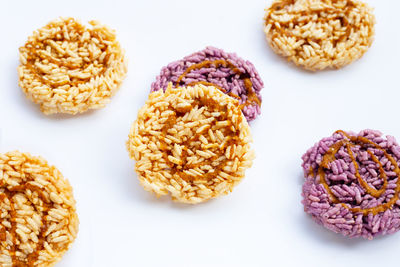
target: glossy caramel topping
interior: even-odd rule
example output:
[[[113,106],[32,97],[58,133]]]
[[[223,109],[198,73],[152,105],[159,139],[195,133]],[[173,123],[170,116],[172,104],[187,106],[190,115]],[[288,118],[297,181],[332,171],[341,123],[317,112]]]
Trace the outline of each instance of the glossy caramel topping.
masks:
[[[358,136],[350,136],[342,130],[334,132],[342,134],[346,138],[332,145],[323,157],[318,170],[318,174],[320,178],[320,182],[325,188],[330,198],[333,203],[340,203],[339,199],[333,193],[325,178],[325,169],[329,169],[329,164],[336,159],[335,154],[343,147],[345,147],[351,159],[356,171],[355,175],[359,184],[367,193],[376,198],[381,197],[386,192],[387,186],[387,176],[381,163],[377,157],[369,150],[366,151],[370,156],[373,162],[375,162],[379,167],[379,176],[383,181],[382,187],[378,190],[368,185],[368,184],[361,176],[359,172],[359,166],[353,153],[351,147],[358,145],[365,149],[374,148],[381,151],[394,167],[394,171],[397,175],[397,179],[395,192],[389,201],[375,207],[363,209],[358,207],[354,208],[349,207],[346,203],[341,203],[341,205],[354,213],[361,213],[364,215],[371,213],[375,215],[385,211],[393,206],[399,198],[400,188],[400,170],[396,161],[386,150],[370,140],[364,137]]]

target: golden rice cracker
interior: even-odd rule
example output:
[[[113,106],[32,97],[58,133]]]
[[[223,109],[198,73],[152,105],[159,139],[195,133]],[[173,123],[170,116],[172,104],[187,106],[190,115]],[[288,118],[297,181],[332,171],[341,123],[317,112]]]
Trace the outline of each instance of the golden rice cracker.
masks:
[[[195,204],[229,193],[245,176],[245,170],[251,166],[254,157],[254,153],[250,146],[252,139],[249,125],[243,115],[238,101],[215,87],[201,84],[173,89],[171,82],[165,92],[161,90],[151,93],[144,106],[139,110],[137,118],[131,128],[127,145],[130,157],[136,161],[135,169],[142,185],[146,190],[154,193],[158,196],[170,194],[174,201]]]
[[[82,113],[90,109],[98,109],[104,107],[119,88],[127,72],[127,62],[124,52],[116,38],[115,31],[97,21],[89,21],[91,27],[87,27],[74,18],[59,18],[34,32],[28,39],[24,46],[20,47],[19,84],[26,96],[35,103],[40,105],[41,111],[45,114],[63,113],[72,114]]]
[[[54,166],[49,166],[46,160],[40,157],[35,157],[25,153],[15,151],[2,154],[0,154],[0,265],[5,267],[18,266],[54,266],[68,249],[77,236],[79,220],[77,214],[71,185]]]
[[[366,52],[373,42],[375,19],[372,9],[367,4],[357,0],[275,0],[271,6],[266,9],[264,29],[267,40],[273,51],[293,62],[297,65],[311,71],[322,70],[326,68],[335,68],[337,69],[349,64],[358,59]]]

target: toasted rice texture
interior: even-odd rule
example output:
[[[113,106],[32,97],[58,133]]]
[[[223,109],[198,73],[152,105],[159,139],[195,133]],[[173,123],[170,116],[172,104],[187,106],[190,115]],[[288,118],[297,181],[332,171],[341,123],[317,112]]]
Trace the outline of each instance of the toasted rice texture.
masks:
[[[15,151],[0,155],[0,208],[1,212],[0,221],[0,266],[52,266],[61,259],[77,236],[79,220],[76,213],[75,202],[70,184],[54,166],[50,166],[43,158]]]
[[[266,9],[264,29],[268,43],[275,52],[285,57],[299,66],[312,71],[322,70],[326,68],[340,68],[351,63],[360,58],[366,52],[373,42],[375,18],[373,14],[373,10],[367,4],[357,0],[275,0],[271,6]]]
[[[180,87],[174,90],[171,83],[165,92],[161,90],[151,93],[145,105],[139,110],[137,119],[133,124],[130,131],[127,146],[131,158],[137,162],[135,168],[139,179],[145,190],[153,192],[158,196],[170,193],[174,201],[194,204],[202,202],[231,192],[234,186],[240,182],[244,176],[247,168],[251,167],[254,154],[250,147],[252,140],[249,126],[241,111],[238,101],[223,93],[215,87],[198,84],[191,87]]]
[[[20,48],[20,64],[18,68],[19,78],[19,84],[28,98],[35,103],[40,105],[42,112],[46,114],[60,113],[75,114],[84,112],[90,109],[98,109],[104,107],[119,88],[127,72],[127,64],[124,53],[116,37],[115,31],[96,21],[90,21],[91,28],[88,28],[73,18],[61,18],[53,21],[36,31],[28,39],[24,46]]]

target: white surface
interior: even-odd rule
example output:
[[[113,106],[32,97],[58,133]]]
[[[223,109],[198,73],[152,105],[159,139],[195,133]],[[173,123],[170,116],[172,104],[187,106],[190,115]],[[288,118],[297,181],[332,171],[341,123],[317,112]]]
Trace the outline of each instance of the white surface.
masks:
[[[400,139],[399,114],[399,45],[400,41],[398,23],[400,0],[368,0],[374,8],[377,19],[375,43],[362,59],[341,70],[310,73],[291,66],[271,51],[264,38],[262,24],[263,10],[272,0],[226,1],[205,0],[143,1],[3,1],[0,19],[2,36],[0,46],[0,151],[19,150],[42,156],[58,167],[73,186],[81,223],[78,239],[57,266],[172,266],[176,267],[201,266],[392,266],[397,263],[400,233],[371,241],[347,239],[326,230],[312,221],[303,211],[300,194],[302,181],[301,156],[315,142],[338,129],[358,131],[365,128],[379,129]],[[252,61],[264,80],[262,115],[251,124],[257,157],[243,182],[230,195],[196,206],[174,204],[167,198],[157,199],[142,189],[137,180],[133,168],[134,162],[129,159],[125,147],[128,132],[138,110],[144,103],[151,84],[161,67],[172,61],[204,48],[207,45],[213,45]],[[73,16],[84,20],[97,19],[117,30],[118,37],[129,58],[129,73],[121,89],[106,108],[78,116],[43,116],[38,107],[26,100],[17,83],[18,48],[32,31],[59,16]]]

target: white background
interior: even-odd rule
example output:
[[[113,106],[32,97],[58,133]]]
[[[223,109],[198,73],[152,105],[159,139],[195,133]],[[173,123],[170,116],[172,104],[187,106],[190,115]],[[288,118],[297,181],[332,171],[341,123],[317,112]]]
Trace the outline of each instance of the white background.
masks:
[[[272,0],[223,1],[209,0],[86,1],[80,0],[58,1],[2,1],[0,14],[1,41],[0,47],[0,153],[16,149],[45,157],[52,164],[56,165],[73,185],[81,224],[79,235],[72,247],[57,266],[171,266],[176,267],[211,266],[393,266],[398,263],[400,233],[370,241],[348,239],[324,229],[315,223],[304,212],[300,202],[302,181],[301,156],[314,143],[338,129],[358,131],[365,128],[377,129],[400,139],[399,110],[399,92],[400,32],[398,23],[400,0],[368,0],[374,8],[377,19],[375,42],[362,59],[341,70],[312,73],[300,70],[274,54],[266,43],[262,28],[264,9]],[[212,45],[237,54],[253,62],[264,81],[262,115],[251,124],[257,158],[243,181],[230,195],[195,206],[176,204],[165,198],[158,199],[142,189],[133,170],[134,162],[129,159],[125,148],[128,132],[138,110],[144,103],[152,82],[162,66],[207,46]],[[38,107],[27,100],[17,84],[18,49],[32,32],[58,16],[73,16],[84,20],[97,19],[115,29],[129,59],[128,75],[120,90],[106,108],[76,116],[44,116]]]

